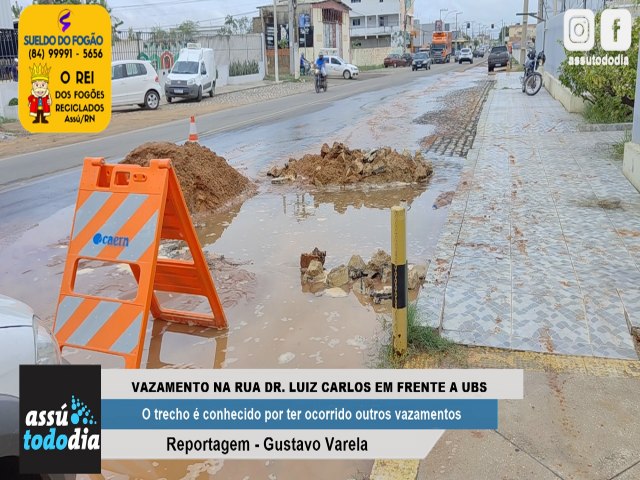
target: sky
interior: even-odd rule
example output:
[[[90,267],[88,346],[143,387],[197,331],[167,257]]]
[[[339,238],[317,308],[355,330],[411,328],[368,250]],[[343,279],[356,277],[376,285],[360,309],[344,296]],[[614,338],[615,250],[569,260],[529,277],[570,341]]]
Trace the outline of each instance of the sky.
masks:
[[[150,29],[155,26],[166,28],[176,26],[185,20],[197,20],[201,26],[221,25],[227,14],[252,17],[257,15],[257,6],[270,5],[273,0],[107,0],[113,14],[125,22],[120,28],[127,30],[129,27]],[[442,18],[454,26],[456,17],[454,11],[464,12],[458,16],[459,25],[464,21],[473,21],[486,25],[495,24],[494,34],[496,35],[503,20],[505,24],[520,22],[522,18],[514,15],[523,9],[521,0],[414,0],[415,17],[423,23],[429,23],[440,18],[440,9],[449,9],[442,12]],[[530,11],[534,10],[537,4],[536,0],[530,0]],[[23,6],[31,4],[31,0],[17,0]],[[345,0],[346,5],[350,4],[350,0]],[[12,4],[16,0],[10,0]]]

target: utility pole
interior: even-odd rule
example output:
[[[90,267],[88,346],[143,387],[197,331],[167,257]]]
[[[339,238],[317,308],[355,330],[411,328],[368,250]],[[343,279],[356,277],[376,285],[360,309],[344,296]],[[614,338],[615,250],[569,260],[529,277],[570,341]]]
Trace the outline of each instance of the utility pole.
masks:
[[[529,2],[528,0],[524,0],[524,12],[522,26],[523,32],[521,36],[520,60],[520,64],[524,66],[527,51],[528,37],[528,22]]]
[[[544,15],[544,0],[538,0],[538,23],[540,23],[543,21]]]
[[[297,7],[297,0],[289,0],[293,2],[293,31],[289,33],[293,43],[293,50],[294,72],[294,77],[296,80],[300,78],[299,45],[299,24],[297,20],[297,15],[296,11]]]
[[[293,0],[288,0],[288,41],[289,45],[290,65],[290,74],[295,76],[295,65],[293,41],[293,19],[294,11]]]
[[[273,4],[274,14],[273,16],[274,20],[273,32],[274,38],[274,50],[275,80],[277,84],[279,81],[279,73],[278,50],[277,17],[277,11],[276,0],[273,0]]]

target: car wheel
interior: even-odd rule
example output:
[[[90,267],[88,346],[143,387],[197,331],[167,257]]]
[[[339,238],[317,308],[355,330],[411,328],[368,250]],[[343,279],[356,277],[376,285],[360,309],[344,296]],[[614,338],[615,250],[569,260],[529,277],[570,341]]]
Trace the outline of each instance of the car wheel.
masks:
[[[160,101],[160,97],[158,93],[154,90],[151,90],[146,93],[145,98],[144,104],[146,108],[153,110],[157,109],[159,105]]]
[[[209,96],[212,98],[214,95],[215,86],[215,82],[213,82],[212,85],[211,89],[209,93]]]
[[[473,60],[470,60],[470,64],[473,64]]]
[[[168,96],[166,98],[168,103],[172,103],[172,97]]]
[[[386,64],[385,63],[384,68],[388,68],[388,65]]]
[[[489,66],[488,69],[489,72],[493,72],[494,71],[494,67],[493,66]]]
[[[349,80],[351,77],[351,73],[347,70],[346,69],[343,73],[343,77],[345,80]]]
[[[197,101],[200,102],[201,102],[203,95],[202,87],[200,86],[198,90]]]

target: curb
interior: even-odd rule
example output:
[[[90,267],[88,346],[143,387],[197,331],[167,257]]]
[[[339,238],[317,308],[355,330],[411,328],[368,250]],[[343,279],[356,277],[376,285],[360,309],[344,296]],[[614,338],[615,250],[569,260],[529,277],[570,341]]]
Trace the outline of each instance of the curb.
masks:
[[[578,128],[578,131],[583,132],[596,132],[619,131],[630,131],[633,127],[633,123],[613,123],[611,124],[589,124],[583,125]]]

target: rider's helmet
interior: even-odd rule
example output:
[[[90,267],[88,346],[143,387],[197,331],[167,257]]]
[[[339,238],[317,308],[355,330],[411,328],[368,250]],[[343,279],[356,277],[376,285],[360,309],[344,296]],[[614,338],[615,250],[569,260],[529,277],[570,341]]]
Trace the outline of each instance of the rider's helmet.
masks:
[[[319,56],[320,59],[323,59],[323,53],[320,53]]]

